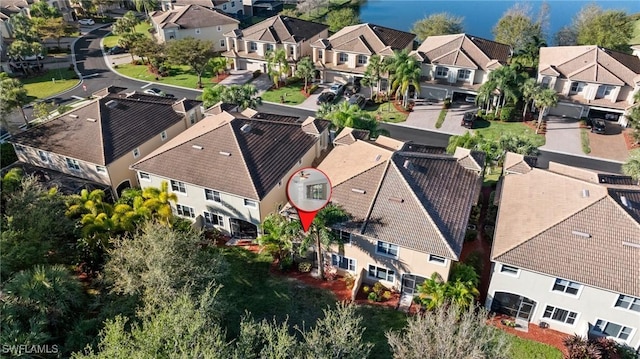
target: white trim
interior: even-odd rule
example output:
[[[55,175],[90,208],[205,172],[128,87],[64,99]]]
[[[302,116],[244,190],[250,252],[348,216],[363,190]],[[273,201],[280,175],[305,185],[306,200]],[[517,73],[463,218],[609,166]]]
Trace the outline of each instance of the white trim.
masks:
[[[331,258],[331,265],[336,267],[336,268],[340,270],[344,270],[349,272],[354,273],[356,272],[358,268],[357,263],[357,259],[350,257],[345,256],[338,253],[330,252]],[[339,264],[333,264],[333,258],[334,256],[338,257],[338,260],[340,263],[341,259],[345,259],[349,261],[353,261],[353,267],[354,269],[352,270],[348,268],[347,269],[343,268],[340,267]]]
[[[400,251],[400,247],[399,245],[384,241],[380,240],[376,240],[375,253],[378,255],[390,258],[398,259]],[[378,251],[379,245],[381,243],[383,243],[389,245],[389,249],[391,246],[395,246],[397,254],[394,255]]]
[[[631,309],[631,305],[634,303],[632,302],[636,300],[640,301],[640,298],[634,297],[635,296],[626,295],[618,293],[617,296],[614,301],[612,307],[613,309],[631,313],[640,314],[640,311],[636,311]],[[632,301],[628,308],[625,308],[620,306],[616,306],[616,305],[618,301],[621,296],[632,298]]]
[[[258,208],[258,203],[257,201],[245,198],[243,198],[243,203],[244,207],[251,208]],[[249,202],[254,204],[252,205],[250,205],[246,203]]]
[[[445,257],[433,254],[428,254],[428,262],[431,263],[442,266],[446,266],[448,262],[448,259]],[[432,257],[436,257],[444,259],[444,262],[439,261],[437,260],[433,260]]]
[[[584,284],[566,279],[558,277],[552,277],[553,281],[549,292],[562,295],[572,298],[579,299],[581,295],[581,293],[584,287]],[[580,287],[575,295],[573,294],[568,293],[565,291],[557,291],[553,289],[557,280],[562,280],[580,285]]]
[[[373,264],[369,263],[366,268],[367,273],[367,277],[378,281],[383,281],[388,283],[395,284],[396,280],[396,275],[399,273],[394,269],[390,269],[384,266],[379,265],[377,264]],[[369,266],[373,266],[377,268],[386,270],[387,272],[387,278],[389,274],[389,271],[393,271],[393,281],[390,281],[386,279],[381,279],[375,276],[370,276],[369,273]]]
[[[149,173],[140,171],[139,170],[138,175],[139,179],[144,181],[151,182],[151,177]],[[143,174],[147,176],[147,178],[145,178],[142,176]]]
[[[169,182],[169,186],[170,186],[172,192],[180,195],[187,196],[187,187],[185,182],[180,181],[171,179]],[[178,185],[176,187],[180,188],[179,184],[182,184],[183,189],[184,187],[184,192],[174,190],[173,187],[173,183],[171,182],[176,182],[177,184]]]
[[[501,263],[499,263],[500,265],[499,273],[502,274],[513,277],[518,278],[519,278],[521,270],[520,269],[520,268],[514,266],[508,265]],[[503,269],[506,265],[506,267],[514,268],[516,269],[516,273],[509,272],[507,271],[503,271]]]
[[[564,308],[552,304],[546,303],[544,303],[544,304],[541,309],[542,309],[542,313],[540,316],[539,321],[544,321],[548,320],[554,323],[571,327],[575,327],[577,324],[581,315],[579,312]],[[569,313],[573,313],[572,312],[576,314],[573,324],[569,324],[569,323],[557,320],[550,317],[548,318],[544,317],[545,311],[546,313],[546,306],[550,306],[554,308],[554,310],[559,309],[564,310],[568,312],[567,316],[568,318]]]
[[[603,319],[599,317],[595,317],[593,324],[593,326],[589,332],[595,334],[599,336],[603,336],[607,338],[610,338],[616,341],[625,343],[630,344],[636,332],[636,328],[619,323]],[[599,320],[603,322],[605,328],[609,324],[613,324],[621,326],[621,330],[618,334],[618,336],[624,327],[632,329],[629,334],[627,339],[622,339],[618,337],[609,336],[604,333],[599,331],[594,328],[596,328],[596,324]]]

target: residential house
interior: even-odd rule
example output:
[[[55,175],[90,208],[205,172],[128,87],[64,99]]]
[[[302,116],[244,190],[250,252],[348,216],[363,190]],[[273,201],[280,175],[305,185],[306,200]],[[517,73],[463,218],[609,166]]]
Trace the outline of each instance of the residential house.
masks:
[[[203,223],[208,227],[214,227],[236,238],[256,238],[259,232],[258,227],[265,217],[287,202],[286,185],[290,177],[301,168],[310,166],[328,147],[328,121],[311,118],[303,119],[296,117],[267,114],[248,109],[242,112],[226,112],[216,105],[216,111],[206,111],[212,113],[194,126],[140,160],[130,168],[137,171],[142,188],[149,186],[160,186],[163,180],[169,182],[171,191],[179,197],[174,209],[178,215]]]
[[[448,97],[453,99],[456,92],[462,95],[469,94],[476,95],[479,87],[488,80],[488,75],[491,71],[507,64],[512,54],[511,46],[464,33],[450,35],[432,36],[428,37],[413,54],[418,59],[422,62],[422,72],[423,80],[421,84],[420,96],[425,98],[441,100]]]
[[[320,77],[323,82],[335,82],[346,83],[362,78],[372,55],[378,55],[382,57],[388,57],[393,56],[394,51],[412,50],[416,35],[406,32],[368,23],[344,27],[329,38],[321,38],[312,43],[313,55],[313,60],[320,72]]]
[[[514,155],[510,162],[511,171],[503,177],[499,197],[499,207],[491,256],[492,272],[486,306],[496,312],[508,314],[516,318],[516,324],[526,327],[531,323],[569,334],[609,337],[638,349],[640,342],[640,248],[640,187],[630,177],[598,173],[551,162],[547,170],[523,164],[523,156]]]
[[[336,227],[335,232],[345,245],[332,245],[329,251],[325,251],[325,260],[337,268],[341,274],[350,273],[368,283],[379,281],[388,287],[396,289],[407,295],[414,295],[417,286],[434,273],[447,280],[452,263],[459,260],[471,209],[478,199],[482,178],[481,170],[484,162],[484,153],[466,150],[462,150],[454,156],[446,155],[443,149],[401,142],[381,135],[374,141],[359,139],[369,137],[358,131],[344,129],[334,140],[335,147],[317,167],[328,176],[332,185],[331,201],[343,208],[352,217],[348,222]]]
[[[626,127],[627,119],[623,116],[633,104],[633,97],[640,89],[640,57],[594,46],[563,46],[561,47],[544,47],[540,49],[540,58],[538,70],[538,82],[546,87],[554,89],[558,93],[560,101],[556,107],[549,109],[549,115],[575,118],[590,117],[604,118],[617,121]]]
[[[122,93],[123,88],[111,87],[95,93],[97,98],[58,117],[13,136],[10,140],[13,144],[19,161],[108,185],[119,195],[123,189],[139,185],[136,174],[129,169],[132,164],[177,135],[196,122],[201,116],[201,102],[187,99],[177,100],[135,93]]]
[[[213,41],[215,51],[224,51],[227,47],[225,38],[223,34],[238,28],[239,21],[226,14],[221,11],[195,4],[191,4],[186,6],[166,11],[157,11],[150,14],[153,25],[158,41],[162,43],[174,39],[183,39],[189,37],[205,40]]]
[[[268,17],[276,14],[282,11],[284,7],[284,2],[277,0],[242,0],[244,11],[245,16],[249,17],[256,16]]]
[[[237,18],[242,18],[244,11],[242,0],[161,0],[160,5],[162,11],[169,11],[178,8],[190,5],[198,5],[210,8],[214,8],[224,12]]]
[[[68,22],[72,22],[77,21],[78,18],[77,15],[69,0],[45,0],[49,5],[59,10],[64,20]]]
[[[267,69],[266,53],[271,50],[284,49],[287,55],[287,59],[292,66],[304,56],[312,56],[311,45],[317,40],[328,36],[328,26],[323,24],[280,15],[276,15],[245,29],[238,29],[225,34],[227,41],[227,51],[222,54],[233,61],[235,70],[259,70],[265,73]]]
[[[9,0],[0,2],[0,33],[4,39],[11,39],[14,37],[12,24],[11,23],[11,17],[17,14],[22,14],[26,16],[30,16],[29,9],[31,4],[33,4],[34,0]]]

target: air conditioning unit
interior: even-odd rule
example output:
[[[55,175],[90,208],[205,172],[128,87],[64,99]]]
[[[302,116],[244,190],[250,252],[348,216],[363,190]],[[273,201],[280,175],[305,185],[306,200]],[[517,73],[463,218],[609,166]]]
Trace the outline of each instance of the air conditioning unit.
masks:
[[[550,327],[549,323],[542,321],[539,322],[539,327],[542,329],[546,329]]]

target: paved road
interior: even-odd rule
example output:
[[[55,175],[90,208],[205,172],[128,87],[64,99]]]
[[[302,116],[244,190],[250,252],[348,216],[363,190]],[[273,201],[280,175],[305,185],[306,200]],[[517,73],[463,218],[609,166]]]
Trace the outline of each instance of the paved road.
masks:
[[[76,42],[74,49],[78,68],[84,79],[82,84],[87,87],[85,92],[81,86],[56,98],[59,102],[64,103],[72,101],[72,96],[85,97],[89,94],[110,85],[125,87],[131,90],[140,90],[149,83],[124,78],[111,71],[105,62],[100,46],[100,39],[110,31],[109,27],[94,30]],[[381,127],[386,129],[391,133],[391,137],[406,141],[412,141],[429,145],[447,147],[449,135],[441,133],[428,131],[389,124],[382,124]],[[546,166],[550,160],[565,164],[609,172],[620,173],[620,164],[606,161],[568,155],[545,151],[542,151],[539,161],[542,166]],[[263,104],[259,109],[260,111],[281,114],[292,115],[302,117],[313,116],[314,112],[306,109],[296,108],[274,104]],[[172,94],[179,98],[185,97],[193,99],[200,95],[199,91],[153,84],[153,86]]]

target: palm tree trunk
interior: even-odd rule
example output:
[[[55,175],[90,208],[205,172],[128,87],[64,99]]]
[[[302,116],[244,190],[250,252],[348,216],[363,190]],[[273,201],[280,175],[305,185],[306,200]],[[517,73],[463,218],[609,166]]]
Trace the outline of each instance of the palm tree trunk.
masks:
[[[523,112],[523,121],[526,120],[526,115],[528,108],[529,101],[525,101],[525,104]]]
[[[20,104],[18,107],[21,113],[26,126],[29,127],[29,122],[22,106]]]
[[[536,127],[536,134],[540,133],[539,132],[540,127],[542,122],[544,112],[546,108],[547,107],[542,107],[544,108],[540,109],[537,126]]]
[[[319,230],[316,230],[315,236],[316,238],[316,249],[317,259],[318,271],[319,279],[324,279],[324,271],[323,273],[324,262],[322,254],[321,247],[320,235]]]

